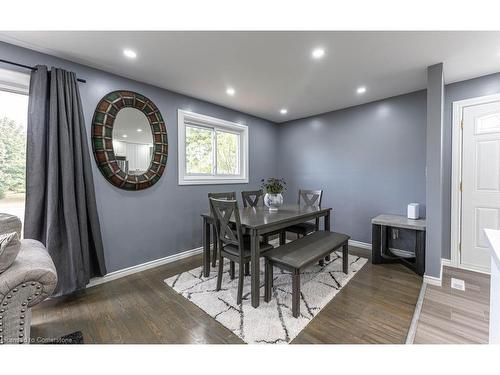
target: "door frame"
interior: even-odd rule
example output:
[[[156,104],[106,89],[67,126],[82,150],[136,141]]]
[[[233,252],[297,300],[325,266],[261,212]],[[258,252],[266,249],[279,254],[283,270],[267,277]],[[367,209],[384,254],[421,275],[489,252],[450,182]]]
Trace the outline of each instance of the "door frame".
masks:
[[[500,102],[500,94],[489,95],[462,100],[453,102],[452,133],[452,170],[451,193],[451,266],[458,268],[469,270],[482,273],[490,273],[481,270],[461,265],[460,260],[460,253],[459,246],[461,235],[461,218],[462,214],[461,209],[462,192],[460,190],[460,185],[462,177],[462,165],[463,131],[461,125],[463,117],[463,110],[467,107],[495,102]]]

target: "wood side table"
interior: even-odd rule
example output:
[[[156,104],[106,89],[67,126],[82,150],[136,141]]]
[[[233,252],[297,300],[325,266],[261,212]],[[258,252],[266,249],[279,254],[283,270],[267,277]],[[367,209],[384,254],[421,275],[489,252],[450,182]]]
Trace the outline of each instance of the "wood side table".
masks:
[[[425,245],[426,223],[425,219],[421,219],[413,220],[401,215],[382,214],[372,219],[372,264],[395,263],[401,263],[409,268],[419,275],[423,276],[425,271]],[[414,253],[410,256],[392,253],[388,246],[389,240],[389,228],[400,228],[414,231],[416,236]]]

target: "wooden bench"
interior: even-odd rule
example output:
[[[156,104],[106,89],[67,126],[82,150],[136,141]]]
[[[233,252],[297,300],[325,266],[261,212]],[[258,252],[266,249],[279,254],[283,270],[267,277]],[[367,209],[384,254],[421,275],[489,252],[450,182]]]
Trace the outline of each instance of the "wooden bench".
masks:
[[[318,231],[311,234],[270,250],[263,254],[266,260],[265,271],[265,301],[269,302],[271,298],[273,283],[273,266],[292,272],[292,313],[296,319],[300,313],[300,273],[306,267],[323,259],[334,251],[342,247],[343,272],[347,274],[348,270],[348,242],[350,236],[334,232],[322,231]]]

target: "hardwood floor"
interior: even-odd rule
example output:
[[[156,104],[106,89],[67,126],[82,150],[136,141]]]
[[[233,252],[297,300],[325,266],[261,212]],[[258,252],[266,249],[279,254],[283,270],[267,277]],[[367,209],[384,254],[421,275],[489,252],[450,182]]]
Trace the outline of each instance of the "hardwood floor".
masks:
[[[164,284],[163,280],[178,273],[200,266],[202,261],[200,255],[132,275],[94,287],[67,297],[47,300],[34,308],[31,332],[32,337],[59,337],[78,330],[82,330],[85,343],[169,343],[173,344],[192,343],[243,343],[239,338],[195,305],[185,299]],[[369,261],[356,275],[292,342],[296,344],[303,343],[338,343],[342,344],[357,343],[404,343],[423,279],[400,264],[373,265]],[[350,253],[370,258],[370,251],[351,247]]]
[[[488,343],[489,321],[490,276],[474,272],[444,266],[442,287],[428,285],[425,294],[421,312],[416,331],[414,344],[461,344]],[[465,292],[451,288],[451,277],[465,280]]]

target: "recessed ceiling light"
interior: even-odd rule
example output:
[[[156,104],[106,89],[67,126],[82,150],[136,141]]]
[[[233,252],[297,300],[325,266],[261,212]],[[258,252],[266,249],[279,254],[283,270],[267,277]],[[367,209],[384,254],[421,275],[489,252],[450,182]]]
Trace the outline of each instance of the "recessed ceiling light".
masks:
[[[358,87],[356,91],[358,94],[362,94],[366,92],[366,87],[364,86],[360,86],[362,87]]]
[[[315,48],[312,52],[312,56],[314,59],[318,59],[322,58],[325,54],[325,50],[322,48]]]
[[[288,110],[286,108],[282,108],[280,111],[280,113],[284,115],[287,114]]]
[[[235,92],[234,88],[229,87],[229,88],[226,89],[226,91],[227,95],[232,96],[236,95],[235,94]]]
[[[137,132],[142,132],[142,130],[143,129],[139,128],[138,127]]]
[[[137,57],[137,55],[135,51],[129,49],[125,49],[124,48],[123,53],[127,58],[129,58],[133,59]]]
[[[123,138],[127,138],[129,136],[127,134],[123,134],[122,136]]]

